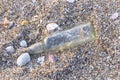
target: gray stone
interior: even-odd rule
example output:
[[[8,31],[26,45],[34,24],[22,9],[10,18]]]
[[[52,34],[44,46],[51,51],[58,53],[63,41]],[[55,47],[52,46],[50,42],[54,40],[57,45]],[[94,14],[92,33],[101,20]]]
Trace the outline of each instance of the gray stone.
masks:
[[[12,46],[8,46],[6,49],[7,52],[14,53],[15,51],[14,47]]]
[[[107,56],[107,53],[105,52],[101,52],[100,56],[101,55],[103,57]]]
[[[27,47],[27,42],[24,40],[23,39],[20,43],[20,46],[23,47]]]
[[[17,64],[18,66],[22,66],[26,64],[30,61],[30,57],[29,53],[24,53],[20,55],[17,60]]]
[[[45,60],[45,56],[42,56],[37,59],[37,63],[41,64],[42,65],[43,64]]]
[[[58,24],[54,23],[50,23],[48,24],[47,24],[46,28],[49,34],[50,33],[51,34],[59,30],[60,30],[60,28]]]
[[[59,60],[59,59],[57,55],[51,54],[48,56],[49,61],[53,63],[54,62],[60,61]]]

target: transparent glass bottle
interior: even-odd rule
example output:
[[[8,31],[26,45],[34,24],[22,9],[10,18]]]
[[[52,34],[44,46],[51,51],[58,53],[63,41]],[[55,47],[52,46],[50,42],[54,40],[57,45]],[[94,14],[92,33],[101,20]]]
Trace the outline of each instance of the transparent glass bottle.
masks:
[[[73,47],[77,46],[84,43],[85,42],[89,42],[87,41],[94,40],[95,38],[95,32],[94,28],[90,22],[88,23],[76,26],[68,30],[62,31],[49,36],[45,38],[43,42],[39,42],[34,44],[27,48],[27,51],[31,54],[36,54],[44,52],[51,50],[62,50]]]

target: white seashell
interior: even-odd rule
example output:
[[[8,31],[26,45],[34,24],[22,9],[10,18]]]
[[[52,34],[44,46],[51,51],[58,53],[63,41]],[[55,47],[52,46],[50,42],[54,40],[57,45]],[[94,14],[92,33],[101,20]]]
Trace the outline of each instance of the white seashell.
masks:
[[[6,49],[7,52],[13,53],[15,50],[13,46],[8,46]]]
[[[18,66],[22,66],[26,64],[30,61],[30,57],[29,53],[23,53],[23,54],[19,56],[17,60],[17,64]]]
[[[41,56],[43,57],[39,57],[37,61],[37,63],[40,63],[42,65],[43,64],[45,60],[45,56]]]
[[[60,28],[58,24],[54,23],[49,23],[46,27],[46,28],[48,32],[48,33],[52,33],[58,30],[60,30]]]
[[[27,47],[27,42],[24,40],[23,39],[20,43],[20,46],[23,47]]]
[[[72,3],[76,0],[67,0],[68,2]]]
[[[113,13],[110,17],[110,19],[114,20],[118,18],[118,16],[119,16],[117,12]]]

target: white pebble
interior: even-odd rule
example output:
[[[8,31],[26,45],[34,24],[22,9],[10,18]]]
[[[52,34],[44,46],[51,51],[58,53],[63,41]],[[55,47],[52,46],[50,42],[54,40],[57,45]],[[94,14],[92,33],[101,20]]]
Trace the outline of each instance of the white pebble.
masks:
[[[15,50],[13,46],[8,46],[6,49],[7,52],[13,53]]]
[[[52,33],[56,31],[60,30],[60,28],[58,24],[54,23],[49,23],[46,27],[46,28],[48,32],[48,33]]]
[[[41,64],[42,65],[43,64],[45,60],[45,56],[41,56],[43,57],[39,57],[37,61],[37,63]]]
[[[37,0],[32,0],[33,3],[37,2],[35,1]]]
[[[120,39],[120,36],[117,38]]]
[[[27,47],[27,42],[24,40],[23,39],[20,43],[20,46],[23,47]]]
[[[114,20],[118,18],[118,16],[119,16],[117,12],[113,13],[110,17],[110,19]]]
[[[68,2],[72,3],[76,0],[67,0]]]
[[[17,64],[18,66],[22,66],[26,64],[30,61],[30,57],[29,53],[24,53],[20,55],[17,60]]]

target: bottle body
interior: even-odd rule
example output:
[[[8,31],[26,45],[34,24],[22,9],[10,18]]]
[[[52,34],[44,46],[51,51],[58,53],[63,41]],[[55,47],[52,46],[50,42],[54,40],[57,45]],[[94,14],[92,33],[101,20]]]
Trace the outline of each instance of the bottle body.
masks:
[[[85,42],[95,38],[94,31],[93,30],[93,26],[89,23],[86,24],[77,26],[71,29],[57,33],[53,35],[47,37],[47,39],[46,37],[44,41],[45,45],[45,48],[48,50],[55,50],[60,49],[61,50],[72,47],[79,45]]]

